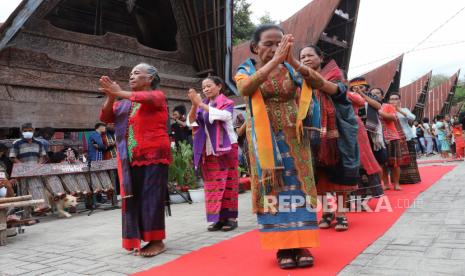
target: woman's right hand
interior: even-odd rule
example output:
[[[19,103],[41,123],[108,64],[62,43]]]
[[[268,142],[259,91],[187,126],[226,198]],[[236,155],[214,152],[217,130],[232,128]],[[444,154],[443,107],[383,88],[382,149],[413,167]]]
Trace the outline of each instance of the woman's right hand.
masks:
[[[293,37],[291,34],[288,34],[284,35],[279,45],[276,50],[274,55],[273,60],[279,64],[282,63],[287,60],[290,48],[291,48],[293,41]]]

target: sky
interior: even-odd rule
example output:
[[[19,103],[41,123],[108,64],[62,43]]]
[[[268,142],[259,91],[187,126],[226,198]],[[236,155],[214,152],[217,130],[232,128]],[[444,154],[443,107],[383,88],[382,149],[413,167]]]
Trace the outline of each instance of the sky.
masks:
[[[357,76],[371,70],[403,53],[408,51],[424,39],[433,31],[465,6],[465,0],[446,0],[436,1],[414,0],[361,0],[360,5],[349,72],[349,77]],[[465,24],[465,10],[464,10],[428,38],[418,49],[433,47],[437,48],[426,49],[409,53],[404,56],[401,81],[401,85],[405,85],[433,69],[433,74],[440,74],[451,75],[462,67],[461,77],[465,75],[465,33],[463,28]],[[261,16],[268,12],[275,21],[283,21],[308,4],[311,0],[249,0],[253,14],[252,18],[255,22]],[[4,21],[21,0],[0,0],[0,22]],[[457,43],[453,45],[438,47],[439,45]]]
[[[436,1],[414,0],[361,0],[359,10],[355,35],[349,71],[349,77],[354,77],[369,71],[391,60],[414,47],[423,40],[433,31],[465,6],[465,0],[446,0]],[[465,22],[465,9],[431,36],[417,48],[425,48],[458,42],[462,43],[445,47],[441,47],[409,53],[404,56],[401,79],[401,85],[405,85],[420,77],[431,70],[436,74],[452,75],[460,68],[462,68],[461,76],[465,75],[465,34],[464,30]],[[283,21],[308,4],[311,0],[286,0],[284,9],[281,0],[252,0],[253,19],[255,20],[267,12],[277,21]]]

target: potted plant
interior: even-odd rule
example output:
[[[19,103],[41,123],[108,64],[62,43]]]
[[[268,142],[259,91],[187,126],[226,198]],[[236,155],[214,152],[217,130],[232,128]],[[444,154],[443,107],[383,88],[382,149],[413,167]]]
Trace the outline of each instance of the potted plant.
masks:
[[[248,171],[241,165],[240,164],[238,168],[239,178],[239,188],[238,186],[239,192],[240,194],[244,193],[246,190],[250,190],[250,178],[246,175],[248,175]]]
[[[176,148],[173,148],[172,151],[173,163],[169,166],[170,198],[171,203],[181,203],[186,201],[183,197],[188,198],[188,191],[189,187],[195,183],[195,173],[193,165],[193,153],[191,145],[184,141],[178,144],[180,145]],[[183,196],[179,195],[182,194]]]
[[[200,179],[197,181],[192,182],[188,191],[189,191],[189,195],[192,201],[193,202],[197,203],[204,202],[205,200],[205,195],[203,185],[201,187],[200,183],[204,183],[202,181],[202,179]]]

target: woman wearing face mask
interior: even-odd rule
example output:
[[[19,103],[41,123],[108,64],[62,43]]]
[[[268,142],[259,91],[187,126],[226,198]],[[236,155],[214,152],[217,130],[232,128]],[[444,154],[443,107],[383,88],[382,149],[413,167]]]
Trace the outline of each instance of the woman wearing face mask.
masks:
[[[195,89],[189,89],[188,96],[192,104],[187,121],[187,125],[192,126],[195,122],[198,127],[195,132],[194,141],[194,163],[196,168],[200,166],[205,186],[207,221],[213,223],[208,227],[208,231],[230,231],[237,228],[238,206],[238,150],[237,137],[233,125],[233,114],[234,102],[222,94],[224,87],[223,81],[219,77],[213,76],[205,78],[202,82],[202,90],[205,97],[203,101]]]
[[[313,112],[309,112],[313,127],[319,129],[319,143],[314,147],[316,151],[316,173],[318,194],[323,195],[325,203],[327,194],[335,195],[338,207],[335,213],[325,209],[318,227],[325,229],[330,228],[334,219],[336,220],[335,231],[347,231],[349,226],[345,211],[341,208],[347,202],[348,194],[358,189],[360,156],[359,148],[357,142],[358,126],[352,104],[347,98],[347,88],[343,81],[342,71],[337,66],[335,62],[331,62],[322,70],[323,55],[320,49],[313,45],[309,45],[300,50],[300,60],[303,68],[300,73],[305,77],[306,72],[321,72],[328,81],[326,86],[313,87]],[[306,93],[304,88],[301,93]]]
[[[165,201],[167,192],[168,172],[168,166],[171,161],[170,141],[167,132],[168,114],[166,100],[164,93],[156,89],[160,82],[157,69],[149,64],[141,63],[133,68],[130,74],[129,83],[131,91],[123,91],[119,85],[106,76],[100,78],[100,90],[107,95],[100,117],[101,121],[115,124],[115,132],[118,157],[118,171],[121,188],[123,223],[123,247],[128,250],[136,250],[136,254],[148,257],[158,255],[166,250],[163,241],[165,237]],[[141,240],[149,242],[140,250]],[[116,101],[117,97],[122,100]]]

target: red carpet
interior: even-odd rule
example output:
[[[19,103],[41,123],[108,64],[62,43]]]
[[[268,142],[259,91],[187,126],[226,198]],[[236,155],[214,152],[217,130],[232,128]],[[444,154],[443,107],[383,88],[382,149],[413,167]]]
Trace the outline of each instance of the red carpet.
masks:
[[[418,160],[417,163],[420,164],[425,164],[442,163],[452,162],[461,161],[456,159],[451,158],[449,159],[445,159],[429,160]]]
[[[382,211],[378,213],[353,213],[348,215],[350,227],[349,231],[340,233],[332,229],[320,231],[321,247],[311,250],[315,260],[314,268],[288,270],[284,271],[278,268],[275,259],[275,252],[261,250],[257,231],[249,232],[229,240],[192,252],[164,265],[136,274],[140,276],[153,275],[196,275],[265,275],[269,276],[274,275],[334,275],[340,271],[373,242],[385,233],[391,226],[409,206],[414,204],[414,200],[419,194],[427,189],[445,174],[452,170],[456,166],[429,166],[420,168],[423,181],[420,185],[402,185],[403,191],[387,191],[387,196],[394,212]],[[370,205],[376,206],[377,201],[373,200]]]

